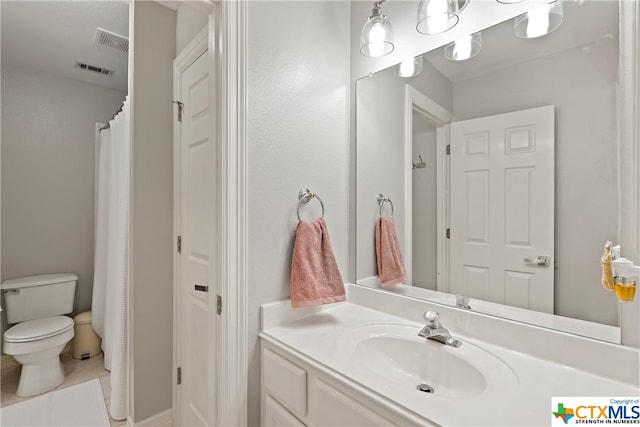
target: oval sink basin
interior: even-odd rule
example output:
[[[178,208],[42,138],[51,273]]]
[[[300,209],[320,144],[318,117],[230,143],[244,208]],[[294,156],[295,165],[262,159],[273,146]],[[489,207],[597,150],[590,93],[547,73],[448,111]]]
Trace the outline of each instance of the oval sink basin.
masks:
[[[475,345],[464,340],[462,346],[457,348],[433,341],[418,337],[419,328],[410,325],[390,324],[375,324],[354,329],[345,336],[345,350],[355,353],[353,358],[360,371],[365,370],[370,374],[383,378],[403,388],[410,387],[420,393],[445,398],[456,398],[473,397],[485,394],[504,393],[515,388],[517,381],[515,374],[505,363],[490,353]],[[417,387],[425,384],[429,387]]]

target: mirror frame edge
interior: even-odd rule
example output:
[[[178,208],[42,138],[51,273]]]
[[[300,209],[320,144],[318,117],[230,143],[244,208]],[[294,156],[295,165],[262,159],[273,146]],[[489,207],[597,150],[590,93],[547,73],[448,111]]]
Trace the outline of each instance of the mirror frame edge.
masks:
[[[620,72],[619,107],[624,113],[621,117],[619,125],[620,187],[620,197],[621,213],[619,238],[623,255],[636,263],[640,263],[640,152],[639,145],[640,134],[638,120],[640,113],[640,33],[639,28],[640,8],[637,2],[621,0],[620,21],[621,28],[620,35]]]

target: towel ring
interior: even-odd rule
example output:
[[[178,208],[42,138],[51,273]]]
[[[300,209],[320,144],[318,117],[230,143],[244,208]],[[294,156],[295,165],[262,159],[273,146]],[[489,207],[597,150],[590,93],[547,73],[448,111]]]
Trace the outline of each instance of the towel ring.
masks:
[[[378,194],[377,198],[377,202],[379,206],[379,216],[382,217],[382,208],[384,203],[387,202],[390,204],[391,208],[391,217],[393,217],[394,213],[394,207],[392,202],[390,198],[381,194]]]
[[[325,209],[324,205],[320,197],[312,192],[307,188],[303,188],[299,191],[298,196],[299,202],[297,208],[297,216],[299,221],[301,221],[300,212],[300,208],[302,204],[307,204],[312,198],[316,198],[319,202],[321,206],[322,211],[321,212],[321,218],[324,218]]]

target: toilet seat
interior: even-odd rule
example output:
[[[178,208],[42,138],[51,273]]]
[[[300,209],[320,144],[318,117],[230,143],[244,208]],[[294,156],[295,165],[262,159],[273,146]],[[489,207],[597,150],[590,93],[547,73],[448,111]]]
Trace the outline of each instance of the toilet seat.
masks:
[[[69,317],[65,316],[54,316],[50,317],[28,321],[17,324],[4,332],[4,340],[8,343],[23,343],[41,340],[62,334],[73,328],[74,324],[73,320]]]

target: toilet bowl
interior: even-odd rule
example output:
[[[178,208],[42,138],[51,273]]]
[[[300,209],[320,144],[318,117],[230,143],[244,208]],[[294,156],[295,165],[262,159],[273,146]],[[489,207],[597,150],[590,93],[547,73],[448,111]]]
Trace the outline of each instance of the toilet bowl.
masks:
[[[20,323],[6,331],[4,335],[4,352],[14,357],[23,366],[17,391],[17,396],[29,396],[42,393],[57,387],[64,381],[64,375],[59,357],[66,344],[74,337],[74,324],[72,319],[66,316],[54,316]]]
[[[60,355],[65,346],[74,336],[74,323],[72,318],[64,315],[72,312],[75,289],[78,276],[66,273],[31,276],[3,281],[0,286],[5,298],[5,306],[8,323],[14,325],[3,334],[3,352],[11,356],[23,366],[16,394],[21,397],[30,396],[52,390],[64,381],[64,374],[60,361]]]

